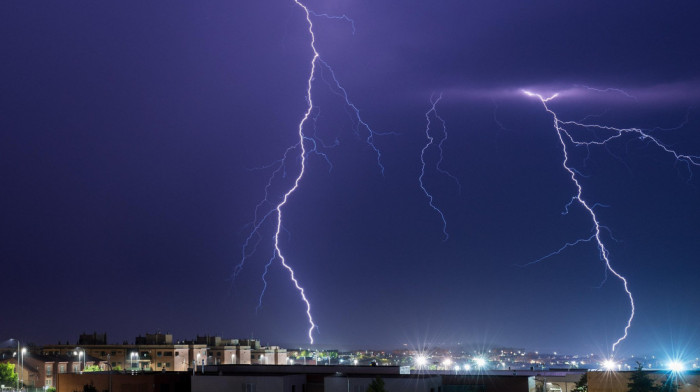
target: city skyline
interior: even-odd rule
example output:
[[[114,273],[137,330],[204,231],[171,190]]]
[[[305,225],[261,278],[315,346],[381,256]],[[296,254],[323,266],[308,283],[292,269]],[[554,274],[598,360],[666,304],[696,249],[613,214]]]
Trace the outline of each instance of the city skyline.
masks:
[[[10,55],[3,65],[0,165],[3,225],[0,245],[9,318],[0,327],[0,336],[46,343],[49,336],[73,337],[75,331],[104,331],[118,342],[138,331],[167,329],[177,336],[194,336],[206,329],[222,336],[263,336],[283,347],[308,346],[310,316],[315,347],[422,347],[452,342],[610,355],[617,340],[620,355],[668,351],[670,355],[698,355],[700,316],[693,311],[700,295],[698,255],[700,251],[700,182],[695,161],[700,153],[700,54],[694,39],[700,34],[690,1],[666,5],[623,3],[549,4],[443,2],[432,4],[413,1],[403,4],[277,0],[272,4],[215,2],[193,5],[63,3],[46,5],[8,3],[1,5],[5,47]],[[609,129],[574,129],[566,141],[552,122],[558,120],[643,131],[606,142]],[[308,310],[273,249],[278,246],[310,303]],[[615,272],[626,278],[637,308],[627,338],[619,340],[631,315],[630,300]],[[591,237],[597,225],[609,269]],[[571,203],[578,186],[591,212]],[[303,134],[305,175],[300,178],[299,133]],[[284,222],[276,228],[275,206],[283,212]],[[275,166],[289,152],[285,166]]]

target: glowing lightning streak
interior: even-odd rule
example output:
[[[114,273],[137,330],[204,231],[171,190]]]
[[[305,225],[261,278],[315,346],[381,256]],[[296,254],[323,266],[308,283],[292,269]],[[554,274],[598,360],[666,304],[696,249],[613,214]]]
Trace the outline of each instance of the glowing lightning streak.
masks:
[[[283,267],[289,272],[291,279],[306,305],[306,312],[310,326],[308,334],[311,343],[313,344],[313,332],[317,327],[313,320],[311,313],[311,307],[303,289],[296,278],[293,270],[287,263],[282,253],[279,238],[282,228],[282,210],[291,195],[296,191],[305,172],[307,155],[314,154],[325,160],[332,171],[332,165],[326,154],[318,149],[319,144],[325,148],[331,148],[337,146],[339,142],[337,138],[333,144],[327,144],[317,137],[316,121],[320,110],[314,106],[312,98],[312,85],[319,71],[321,78],[325,79],[322,69],[326,69],[332,78],[332,83],[326,80],[333,93],[343,98],[346,104],[354,112],[355,130],[357,134],[360,127],[365,128],[368,132],[366,142],[376,154],[377,163],[382,175],[385,171],[381,161],[381,153],[374,143],[374,136],[396,134],[392,132],[376,132],[363,120],[358,109],[350,100],[346,91],[337,79],[333,70],[321,57],[315,46],[316,42],[311,16],[324,17],[330,19],[344,20],[352,24],[354,34],[355,27],[353,20],[344,15],[339,17],[315,13],[298,0],[294,0],[295,4],[305,11],[308,30],[311,37],[310,44],[313,54],[307,85],[306,95],[308,106],[298,126],[298,142],[286,149],[282,158],[269,165],[262,167],[261,169],[275,168],[265,187],[265,198],[256,205],[252,228],[245,240],[242,248],[240,263],[234,268],[233,280],[239,275],[248,258],[256,251],[258,245],[262,239],[260,232],[264,223],[276,213],[277,218],[275,233],[273,237],[274,251],[266,265],[262,276],[263,286],[256,311],[260,309],[267,286],[267,275],[272,264],[278,257]],[[271,198],[273,184],[278,177],[287,178],[286,162],[291,159],[290,153],[300,147],[300,153],[296,158],[300,163],[300,170],[292,185],[276,204]],[[313,135],[304,135],[304,127],[310,119],[314,122],[314,127]],[[305,142],[310,143],[307,149]],[[316,116],[312,115],[316,110]]]
[[[607,207],[599,204],[589,205],[582,197],[582,188],[576,176],[583,176],[577,171],[568,165],[568,155],[564,135],[573,145],[588,147],[592,145],[606,146],[608,142],[628,134],[636,135],[639,139],[655,145],[664,151],[674,156],[675,160],[685,163],[690,171],[690,166],[700,166],[700,156],[680,153],[664,144],[645,130],[638,128],[619,128],[573,121],[565,121],[559,120],[556,114],[548,107],[547,102],[557,97],[557,93],[547,98],[535,93],[523,90],[523,93],[529,96],[538,98],[546,109],[553,117],[554,127],[557,132],[564,156],[563,166],[569,174],[577,189],[577,193],[566,206],[565,213],[568,213],[568,208],[575,200],[587,210],[593,221],[595,229],[594,235],[588,239],[582,239],[572,243],[568,243],[557,251],[526,265],[535,263],[560,252],[569,247],[581,242],[586,242],[595,239],[600,251],[601,258],[605,263],[607,269],[623,282],[624,288],[629,298],[631,306],[631,312],[622,336],[612,346],[613,353],[618,344],[626,338],[635,314],[634,299],[629,289],[627,280],[613,269],[608,258],[608,252],[601,239],[601,229],[610,230],[600,224],[594,211],[595,206]],[[566,126],[571,126],[611,132],[611,135],[601,140],[584,141],[576,140],[570,132],[565,129]],[[607,89],[603,90],[586,87],[588,89],[600,92],[614,91],[622,93],[630,98],[634,97],[618,89]],[[678,129],[685,125],[688,120],[688,114],[682,124],[669,130]],[[663,128],[656,128],[653,130],[667,130]]]
[[[559,125],[566,122],[561,122],[553,111],[547,106],[547,102],[557,97],[558,93],[546,98],[538,94],[523,90],[523,93],[531,97],[537,97],[542,103],[546,111],[553,115],[554,126],[561,144],[564,157],[563,166],[570,176],[577,189],[577,193],[574,198],[583,208],[587,210],[594,224],[595,231],[594,236],[600,252],[601,257],[604,261],[607,268],[610,272],[623,282],[624,289],[629,298],[631,309],[630,315],[624,330],[624,334],[612,346],[613,353],[617,345],[626,338],[633,319],[635,314],[635,307],[633,295],[629,289],[627,279],[621,275],[612,267],[608,256],[608,252],[601,238],[601,226],[593,209],[582,197],[582,187],[577,179],[575,170],[568,166],[568,153],[563,134],[566,134],[571,141],[569,134]]]
[[[423,182],[426,167],[425,154],[426,152],[434,142],[434,137],[430,134],[431,122],[431,115],[434,116],[441,122],[443,130],[443,137],[437,145],[440,156],[435,168],[440,172],[448,176],[457,182],[461,190],[461,185],[457,179],[451,174],[440,167],[443,160],[443,144],[447,137],[446,125],[444,120],[437,113],[436,106],[442,98],[442,93],[436,99],[430,98],[431,108],[425,113],[426,123],[426,127],[425,134],[428,141],[421,151],[420,159],[421,161],[421,172],[418,179],[421,188],[428,199],[429,206],[438,213],[443,223],[442,233],[444,237],[443,241],[447,241],[449,237],[447,230],[447,223],[443,213],[434,203],[434,196],[428,191]]]
[[[315,45],[315,37],[309,9],[303,4],[297,0],[294,0],[296,4],[304,10],[308,26],[308,30],[311,37],[310,46],[313,52],[313,57],[311,61],[311,68],[307,84],[307,94],[308,107],[303,117],[298,126],[299,144],[301,151],[299,158],[301,167],[292,187],[285,193],[281,202],[276,206],[277,216],[277,224],[274,236],[274,246],[276,255],[279,259],[283,267],[288,270],[290,277],[296,288],[299,291],[303,301],[306,305],[306,312],[310,326],[308,333],[310,343],[313,344],[313,339],[312,332],[316,327],[311,314],[311,306],[305,294],[303,287],[301,287],[295,276],[294,271],[286,262],[279,245],[279,238],[282,226],[282,208],[286,205],[289,198],[298,188],[305,171],[306,157],[306,150],[304,145],[305,137],[303,132],[303,128],[310,115],[313,110],[312,89],[312,83],[315,73],[317,61],[320,57]]]

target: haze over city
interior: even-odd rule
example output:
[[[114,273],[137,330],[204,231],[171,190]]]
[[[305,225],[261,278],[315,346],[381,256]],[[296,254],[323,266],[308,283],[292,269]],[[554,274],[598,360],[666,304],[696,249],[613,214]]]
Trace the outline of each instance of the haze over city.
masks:
[[[3,2],[0,6],[0,31],[5,55],[0,100],[1,253],[6,304],[0,336],[44,345],[75,339],[76,333],[101,331],[118,343],[144,331],[166,331],[177,336],[251,337],[282,347],[310,347],[331,348],[418,349],[464,345],[603,355],[642,353],[695,357],[698,353],[700,221],[700,96],[698,27],[694,2],[643,4],[636,2],[401,2],[308,1],[238,2],[218,0],[199,4],[61,2],[51,3]],[[308,307],[281,261],[281,254],[304,293]]]

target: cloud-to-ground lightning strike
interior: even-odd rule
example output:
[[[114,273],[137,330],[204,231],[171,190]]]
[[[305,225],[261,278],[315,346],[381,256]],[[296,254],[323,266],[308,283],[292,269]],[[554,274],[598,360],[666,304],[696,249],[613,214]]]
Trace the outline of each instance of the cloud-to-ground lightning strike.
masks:
[[[600,253],[600,257],[604,262],[606,269],[618,278],[623,284],[624,289],[629,299],[631,310],[622,336],[615,341],[612,346],[613,353],[617,346],[628,336],[628,332],[635,315],[635,303],[632,293],[629,288],[627,279],[619,273],[612,267],[609,257],[609,253],[601,237],[601,231],[608,229],[601,224],[594,210],[596,206],[605,206],[597,204],[591,204],[583,198],[583,189],[578,177],[582,175],[569,165],[569,154],[567,148],[567,142],[576,146],[592,146],[596,145],[603,146],[607,143],[624,135],[630,134],[655,145],[664,151],[674,156],[677,161],[683,162],[688,166],[700,166],[700,156],[680,153],[664,144],[648,132],[638,128],[617,128],[609,126],[593,124],[588,124],[581,122],[560,120],[555,112],[547,104],[558,96],[558,93],[546,98],[541,95],[525,90],[521,90],[525,95],[539,99],[548,113],[552,115],[554,128],[562,148],[563,158],[562,166],[568,172],[569,176],[576,188],[576,193],[566,207],[566,213],[573,202],[577,203],[586,210],[592,221],[594,234],[588,238],[580,239],[572,243],[568,243],[558,250],[527,265],[535,263],[559,253],[565,249],[580,243],[595,240]],[[584,141],[575,139],[567,127],[580,127],[586,129],[593,129],[610,132],[610,135],[599,140],[592,140]]]
[[[292,195],[299,187],[306,170],[308,155],[313,154],[320,156],[332,170],[332,165],[325,153],[319,150],[319,146],[330,148],[337,146],[338,140],[329,145],[317,138],[315,123],[320,111],[314,105],[312,94],[314,80],[320,75],[334,94],[342,98],[347,106],[354,112],[355,132],[359,134],[359,128],[367,129],[368,135],[365,141],[376,154],[378,167],[383,175],[384,169],[381,160],[381,154],[374,142],[374,136],[393,134],[392,132],[382,133],[376,132],[363,120],[357,107],[351,102],[346,90],[340,83],[330,65],[322,59],[316,47],[316,39],[311,18],[313,16],[344,20],[351,23],[354,34],[355,26],[353,20],[344,15],[339,17],[315,13],[299,0],[293,2],[304,11],[310,37],[310,47],[313,54],[310,64],[310,70],[307,82],[306,95],[307,107],[297,127],[298,141],[285,150],[282,158],[262,168],[273,170],[266,185],[263,200],[256,205],[251,229],[242,246],[240,262],[234,267],[233,280],[239,275],[248,259],[257,251],[257,247],[264,237],[261,232],[264,224],[269,218],[276,216],[274,233],[272,237],[273,253],[264,268],[262,277],[263,285],[257,307],[258,311],[262,305],[262,299],[267,287],[267,274],[272,263],[278,259],[283,267],[288,271],[291,280],[305,305],[309,325],[308,334],[311,345],[314,341],[312,332],[318,327],[314,322],[311,311],[311,304],[297,278],[293,269],[287,262],[283,254],[280,243],[280,235],[283,228],[283,209]],[[274,198],[272,189],[275,182],[287,177],[287,164],[291,161],[298,161],[299,171],[293,182],[281,197]],[[303,131],[311,119],[315,130],[309,136]],[[323,69],[330,75],[331,80],[325,80]]]
[[[623,282],[624,289],[629,298],[631,308],[630,315],[625,326],[624,333],[612,346],[613,353],[618,344],[626,338],[633,319],[635,314],[635,308],[634,299],[632,294],[628,287],[628,282],[626,278],[613,269],[609,259],[608,252],[601,238],[601,225],[592,207],[583,199],[582,195],[583,189],[576,175],[576,171],[571,168],[568,164],[569,158],[564,135],[567,135],[569,139],[573,141],[568,132],[563,128],[562,124],[567,124],[559,120],[555,112],[548,107],[547,103],[557,97],[557,93],[545,99],[542,95],[523,90],[523,92],[530,97],[537,97],[542,103],[546,111],[550,113],[553,117],[553,124],[558,136],[561,145],[564,158],[562,165],[569,175],[577,190],[577,192],[574,198],[589,214],[594,224],[594,237],[599,249],[600,256],[604,261],[607,269]]]
[[[449,238],[446,219],[442,210],[435,205],[433,195],[427,189],[423,181],[425,175],[426,167],[425,153],[434,143],[439,153],[439,158],[435,166],[436,170],[454,180],[457,184],[461,192],[461,185],[456,177],[441,167],[444,158],[443,145],[448,136],[446,122],[437,113],[436,107],[442,98],[442,93],[435,98],[431,95],[430,102],[431,106],[425,114],[426,122],[426,126],[425,133],[427,142],[421,151],[420,157],[421,163],[421,171],[418,179],[420,187],[428,199],[428,203],[431,208],[437,212],[441,219],[443,224],[442,230],[444,239],[442,240],[446,242]],[[435,144],[435,138],[431,132],[431,125],[432,127],[431,116],[439,121],[442,127],[442,132],[439,142]]]

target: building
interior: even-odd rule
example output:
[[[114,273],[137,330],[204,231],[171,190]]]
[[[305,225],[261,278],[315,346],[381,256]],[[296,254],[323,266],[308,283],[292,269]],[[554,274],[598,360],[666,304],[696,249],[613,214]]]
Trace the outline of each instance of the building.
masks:
[[[251,351],[251,359],[250,363],[257,365],[287,365],[287,351],[276,346],[270,346],[268,347],[262,347]]]
[[[14,364],[16,372],[21,380],[26,386],[35,388],[52,387],[56,387],[56,377],[60,374],[80,374],[85,368],[97,365],[103,370],[109,367],[106,362],[92,356],[74,355],[39,355],[31,353],[25,353],[17,365],[16,357],[10,358],[2,361]]]
[[[159,371],[187,371],[194,366],[229,364],[252,364],[255,357],[256,363],[275,364],[286,364],[287,360],[286,350],[275,346],[269,347],[261,347],[260,342],[252,339],[246,340],[226,339],[216,336],[199,336],[193,341],[174,342],[172,334],[158,333],[135,337],[135,344],[106,344],[106,334],[100,334],[94,333],[90,335],[82,334],[78,340],[84,344],[75,345],[67,344],[47,345],[42,348],[42,353],[46,355],[69,355],[82,352],[86,355],[105,361],[112,370]],[[255,356],[251,354],[251,345],[260,351]]]

